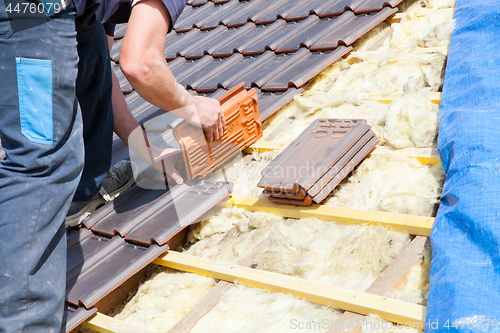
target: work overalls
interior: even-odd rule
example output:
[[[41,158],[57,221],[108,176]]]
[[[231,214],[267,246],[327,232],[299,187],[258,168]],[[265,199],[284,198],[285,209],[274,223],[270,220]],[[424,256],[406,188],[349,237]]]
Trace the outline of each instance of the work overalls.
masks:
[[[74,16],[74,9],[64,9],[50,17],[51,12],[43,4],[35,7],[25,0],[0,0],[0,137],[5,156],[0,162],[0,332],[59,332],[62,320],[66,280],[66,240],[64,219],[80,179],[84,158],[81,116],[75,96],[78,59]],[[30,13],[23,12],[25,6]]]

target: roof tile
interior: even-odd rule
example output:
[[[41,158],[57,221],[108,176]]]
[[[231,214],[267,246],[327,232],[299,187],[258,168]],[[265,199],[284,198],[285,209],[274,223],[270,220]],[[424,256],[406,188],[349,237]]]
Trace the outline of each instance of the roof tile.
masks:
[[[93,307],[88,310],[83,307],[75,307],[68,303],[65,303],[62,328],[67,332],[69,332],[76,328],[83,322],[88,319],[97,312],[97,308]]]
[[[286,70],[280,71],[267,81],[260,88],[265,91],[285,91],[292,86],[297,88],[305,84],[310,79],[317,75],[325,68],[352,50],[352,47],[339,46],[335,51],[320,53],[312,53],[307,51],[307,54],[303,57],[287,66],[286,65]],[[304,51],[308,49],[300,49]]]
[[[302,188],[307,190],[313,186],[316,181],[332,167],[370,128],[364,120],[316,119],[312,124],[307,127],[288,147],[265,168],[261,172],[263,177],[258,185],[271,191],[279,191],[291,193],[296,193]],[[309,165],[303,170],[307,170],[311,167],[318,166],[312,173],[307,173],[300,175],[296,172],[289,174],[277,175],[276,172],[279,171],[282,165],[291,165],[296,166],[297,172],[302,165]]]
[[[183,153],[187,181],[195,178],[204,177],[262,136],[262,127],[258,107],[258,99],[255,90],[246,91],[243,87],[243,83],[236,87],[236,88],[219,99],[226,121],[226,128],[222,137],[212,142],[207,141],[202,130],[190,124],[184,122],[176,127],[173,132],[174,136],[179,143]]]
[[[87,309],[93,306],[100,300],[109,293],[124,282],[131,276],[136,273],[152,261],[168,250],[168,246],[162,246],[152,245],[148,248],[127,243],[123,243],[117,248],[100,261],[72,280],[67,285],[66,296],[66,300],[73,305],[86,307]]]
[[[220,201],[226,198],[232,190],[228,183],[207,181],[205,180],[191,187],[187,191],[165,204],[165,202],[160,210],[126,234],[126,239],[135,243],[146,245],[156,243],[161,245],[165,244],[175,235],[185,227],[195,222],[199,222],[198,218],[214,206]]]

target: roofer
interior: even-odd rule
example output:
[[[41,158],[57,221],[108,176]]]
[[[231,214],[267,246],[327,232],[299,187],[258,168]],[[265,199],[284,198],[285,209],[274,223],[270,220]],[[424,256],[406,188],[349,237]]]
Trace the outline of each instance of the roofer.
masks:
[[[74,18],[75,10],[69,4],[66,8],[61,1],[38,5],[26,0],[0,0],[0,136],[5,156],[0,162],[0,332],[58,332],[61,326],[66,280],[66,239],[63,221],[80,178],[83,162],[82,121],[75,97],[75,85],[78,59]]]
[[[115,74],[111,70],[106,39],[107,32],[109,47],[112,43],[113,26],[108,23],[121,23],[127,16],[127,1],[119,1],[113,6],[95,6],[101,1],[115,3],[111,0],[82,0],[77,3],[77,8],[92,8],[92,11],[87,10],[77,18],[78,48],[80,59],[77,86],[77,95],[82,109],[84,128],[84,139],[86,151],[84,172],[66,220],[68,226],[77,225],[100,205],[113,198],[128,188],[133,181],[130,163],[120,162],[108,173],[111,162],[111,152],[114,115],[114,132],[134,151],[156,169],[166,173],[178,183],[182,183],[182,178],[170,159],[177,151],[172,149],[148,149],[144,132],[128,109]],[[163,53],[165,45],[165,37],[186,5],[187,0],[144,0],[134,2],[120,54],[120,63],[122,70],[135,90],[147,101],[184,119],[203,128],[208,140],[218,139],[222,132],[224,120],[218,101],[210,98],[191,96],[183,87],[178,84],[168,68]],[[113,85],[113,108],[111,104],[111,89]]]
[[[6,156],[0,163],[0,323],[0,332],[56,332],[60,329],[64,304],[66,260],[66,240],[63,220],[80,178],[83,160],[82,124],[80,112],[75,99],[78,60],[74,19],[75,11],[71,2],[50,3],[41,2],[37,4],[23,0],[0,0],[0,88],[0,135]],[[180,115],[205,128],[208,137],[217,137],[223,121],[220,117],[220,109],[214,101],[187,96],[171,77],[164,84],[168,87],[175,87],[176,93],[163,95],[175,99],[173,103],[158,102],[159,106],[168,110],[179,108]],[[99,84],[103,91],[94,102],[97,111],[110,97],[108,81],[95,81],[90,72],[109,77],[109,66],[98,67],[103,64],[102,38],[95,38],[87,46],[98,46],[93,55],[80,63],[85,67],[78,79],[80,97],[92,84]],[[145,11],[135,9],[147,6],[161,12],[165,31],[156,32],[164,34],[182,10],[178,0],[146,0],[133,8],[132,18]],[[125,0],[113,5],[99,6],[77,3],[77,9],[91,8],[93,14],[80,19],[81,27],[104,28],[98,24],[93,24],[92,17],[98,17],[99,9],[115,10],[111,15],[100,16],[100,23],[129,17],[123,10],[128,5]],[[110,118],[96,111],[85,125],[85,132],[95,134],[91,140],[104,135],[100,128],[91,128],[96,124],[109,126]],[[119,118],[116,126],[123,126],[124,134],[137,128]],[[154,25],[157,29],[158,14],[143,21],[144,26]],[[92,29],[77,37],[81,47],[85,44],[85,38],[93,34]],[[96,153],[97,164],[100,158],[106,159],[106,147]],[[144,91],[146,85],[133,81],[140,91]],[[102,175],[89,177],[98,185]],[[124,110],[119,108],[115,114],[121,114]],[[194,109],[201,115],[197,120]],[[84,192],[91,193],[84,185]],[[128,37],[129,45],[134,37]],[[151,101],[150,93],[145,97]],[[160,10],[162,5],[169,9]]]

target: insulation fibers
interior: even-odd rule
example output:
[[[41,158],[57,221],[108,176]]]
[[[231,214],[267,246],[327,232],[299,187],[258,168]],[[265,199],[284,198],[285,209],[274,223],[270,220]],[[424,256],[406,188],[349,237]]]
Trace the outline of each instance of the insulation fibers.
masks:
[[[192,225],[189,232],[188,237],[188,242],[193,243],[217,233],[224,233],[232,229],[236,223],[247,218],[248,211],[240,208],[235,207],[231,209],[224,209],[218,214],[210,218],[206,219],[199,223]]]
[[[427,88],[436,91],[442,84],[443,80],[442,73],[445,67],[446,55],[442,52],[438,51],[420,52],[409,52],[406,50],[396,50],[394,49],[389,52],[381,52],[377,53],[369,52],[358,52],[349,56],[346,61],[351,64],[349,68],[343,71],[337,78],[332,86],[331,90],[335,91],[342,90],[348,90],[352,94],[364,94],[367,96],[387,96],[403,92],[403,88],[409,78],[413,79],[419,89],[423,89]]]
[[[403,143],[403,147],[429,147],[432,142],[437,130],[437,122],[435,114],[437,109],[424,94],[431,91],[437,91],[442,84],[443,80],[442,74],[446,58],[444,54],[438,51],[431,51],[425,53],[401,50],[375,54],[362,52],[351,55],[347,60],[341,60],[332,68],[330,73],[340,73],[332,79],[326,74],[325,78],[332,80],[333,84],[330,90],[302,96],[296,95],[292,104],[271,118],[263,135],[268,135],[290,116],[295,118],[291,125],[272,140],[278,142],[290,142],[314,120],[321,117],[330,118],[365,118],[380,140],[380,145],[392,144],[386,140],[387,134],[386,121],[388,106],[374,101],[372,97],[404,94],[404,86],[410,81],[414,82],[415,89],[394,107],[400,109],[406,104],[404,111],[408,120],[429,116],[428,121],[415,123],[404,128],[411,130],[417,130],[418,134],[406,133],[407,137],[414,137],[415,141]],[[397,148],[401,147],[397,140],[392,140]],[[416,93],[417,88],[422,94]],[[423,111],[425,115],[419,115]],[[424,127],[430,125],[429,129]]]
[[[252,257],[256,268],[350,289],[364,291],[403,249],[409,242],[409,236],[380,227],[353,225],[346,225],[323,221],[313,218],[300,219],[290,225],[284,223],[284,219],[265,213],[247,213],[251,218],[244,219],[234,228],[223,236],[215,234],[196,243],[185,253],[215,260],[235,263],[248,256],[257,245],[266,239],[270,240],[266,248]]]
[[[430,268],[432,253],[430,246],[424,249],[422,260],[411,269],[404,284],[399,288],[391,292],[388,296],[402,301],[424,305],[427,305],[427,301],[429,290],[429,280]]]
[[[429,15],[421,16],[417,17],[416,13],[408,13],[403,15],[400,23],[396,23],[392,25],[393,33],[390,43],[385,45],[392,48],[397,48],[440,47],[447,48],[450,42],[451,34],[454,28],[453,12],[447,13],[434,13],[430,12]],[[418,15],[423,15],[420,11]]]
[[[367,210],[372,210],[423,216],[434,216],[434,206],[438,203],[445,172],[440,164],[432,166],[422,164],[416,159],[388,154],[383,155],[371,155],[362,162],[351,177],[337,188],[323,204],[333,206]]]
[[[392,102],[389,107],[386,116],[384,136],[388,143],[395,148],[406,148],[415,147],[419,148],[426,147],[431,147],[436,137],[438,130],[438,120],[437,116],[438,106],[430,101],[428,95],[425,91],[419,91],[414,83],[411,79],[405,86],[405,94],[397,100]]]
[[[260,173],[271,161],[279,155],[280,151],[270,151],[259,154],[257,153],[252,153],[252,159],[239,174],[237,178],[233,181],[234,185],[232,194],[236,195],[258,197],[264,197],[262,193],[263,189],[256,186],[262,177]]]
[[[271,293],[264,290],[237,285],[226,293],[215,307],[207,314],[197,322],[190,332],[195,333],[228,333],[233,332],[237,333],[276,332],[326,332],[328,327],[321,328],[321,324],[325,321],[329,323],[338,319],[341,314],[339,310],[307,301],[297,299],[292,296],[279,293]],[[298,329],[292,325],[299,323],[316,322],[316,329]]]
[[[334,222],[327,222],[312,218],[305,218],[296,221],[289,226],[283,223],[279,223],[274,225],[270,234],[271,240],[267,248],[254,256],[254,261],[258,269],[294,276],[313,281],[353,290],[363,291],[367,289],[390,263],[404,248],[410,242],[407,234],[390,231],[382,227],[338,224]]]
[[[388,44],[389,37],[392,35],[392,30],[390,25],[385,22],[383,22],[368,32],[356,41],[353,45],[353,52],[368,51],[376,51],[385,49],[389,47]],[[384,40],[380,39],[384,38]]]
[[[115,317],[115,318],[140,327],[156,332],[165,332],[172,328],[216,283],[215,279],[195,274],[184,273],[162,267],[158,267],[149,280],[139,286],[137,293],[132,297]]]
[[[251,253],[258,244],[268,237],[271,229],[274,225],[284,221],[284,218],[276,216],[272,214],[261,212],[250,212],[241,208],[234,207],[230,209],[225,209],[221,214],[232,226],[231,230],[224,234],[215,234],[204,237],[189,248],[185,253],[214,260],[236,263],[250,255]],[[191,228],[189,235],[190,242],[194,242],[197,238],[195,236],[200,229],[202,234],[207,234],[202,230],[209,228],[211,221],[207,221],[204,225],[200,224]]]
[[[413,88],[399,98],[388,105],[371,100],[360,101],[355,99],[348,100],[348,91],[336,91],[336,95],[329,99],[327,94],[318,94],[306,99],[300,96],[295,96],[295,104],[298,111],[295,120],[283,131],[275,137],[272,141],[290,143],[296,138],[297,134],[302,132],[317,118],[366,119],[379,140],[379,145],[388,146],[394,148],[425,147],[431,147],[437,135],[438,127],[437,113],[438,105],[432,103],[426,91],[419,91],[414,84],[410,84]]]
[[[423,9],[430,9],[434,10],[441,9],[455,8],[456,0],[411,0],[407,0],[398,5],[399,12],[413,12],[420,11]]]

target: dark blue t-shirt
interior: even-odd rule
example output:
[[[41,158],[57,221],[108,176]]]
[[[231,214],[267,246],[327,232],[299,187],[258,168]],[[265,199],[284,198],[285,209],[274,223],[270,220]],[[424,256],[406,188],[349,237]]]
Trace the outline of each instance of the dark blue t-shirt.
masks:
[[[107,34],[113,36],[114,24],[125,23],[128,21],[131,11],[131,7],[133,0],[75,0],[77,15],[77,22],[86,26],[90,26],[98,24],[104,24]],[[170,31],[186,5],[187,0],[162,0],[170,15],[171,21]]]

